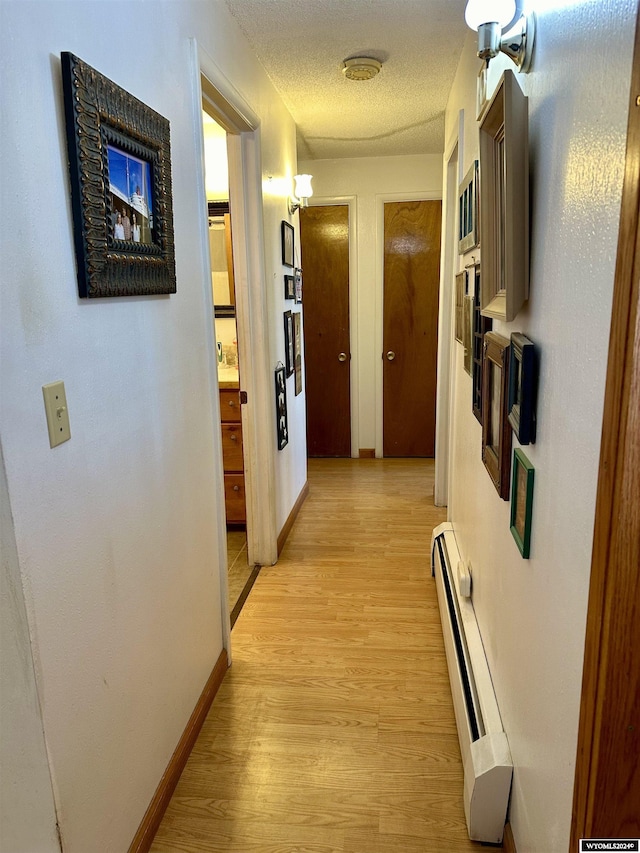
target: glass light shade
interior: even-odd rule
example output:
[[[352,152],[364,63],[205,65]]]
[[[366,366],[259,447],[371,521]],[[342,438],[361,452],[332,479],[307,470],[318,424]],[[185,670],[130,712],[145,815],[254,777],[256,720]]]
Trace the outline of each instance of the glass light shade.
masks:
[[[294,194],[297,199],[308,198],[314,194],[311,185],[312,176],[308,174],[302,174],[294,176],[295,187]]]
[[[468,26],[476,32],[481,24],[493,22],[497,22],[502,29],[513,20],[516,10],[516,4],[515,0],[468,0],[465,12],[465,19]]]

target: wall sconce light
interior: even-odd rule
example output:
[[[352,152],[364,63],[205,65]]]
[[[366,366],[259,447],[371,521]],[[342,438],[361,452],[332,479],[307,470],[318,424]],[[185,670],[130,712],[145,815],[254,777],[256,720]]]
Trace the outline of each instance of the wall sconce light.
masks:
[[[297,210],[308,206],[308,198],[314,194],[311,185],[312,176],[308,174],[302,174],[294,176],[295,187],[293,196],[289,198],[288,206],[290,215]]]
[[[468,0],[465,12],[465,19],[469,27],[478,32],[478,56],[487,62],[502,52],[509,56],[521,72],[528,73],[531,63],[535,31],[535,16],[532,12],[525,16],[523,10],[523,0]]]

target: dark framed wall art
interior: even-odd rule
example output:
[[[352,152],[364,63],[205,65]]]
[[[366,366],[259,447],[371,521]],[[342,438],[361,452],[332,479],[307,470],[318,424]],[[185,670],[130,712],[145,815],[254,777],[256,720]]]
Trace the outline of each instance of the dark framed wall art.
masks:
[[[61,62],[79,295],[83,298],[168,294],[176,292],[169,121],[69,52],[63,52]]]
[[[292,225],[284,220],[282,220],[281,227],[282,259],[283,266],[294,267],[294,230]]]
[[[507,407],[509,356],[509,340],[494,332],[489,332],[485,335],[483,365],[483,390],[482,457],[485,466],[500,497],[506,501],[509,497],[511,450],[511,431],[508,419]]]
[[[303,287],[302,284],[302,269],[296,268],[294,273],[295,285],[295,300],[296,304],[301,304],[302,302]]]
[[[302,340],[301,317],[301,312],[298,311],[293,314],[294,328],[294,359],[295,381],[295,396],[299,395],[302,391]]]
[[[534,481],[535,470],[521,449],[515,448],[513,458],[513,471],[511,493],[510,529],[523,558],[528,559],[530,555],[531,525]]]
[[[275,391],[276,411],[277,437],[278,451],[282,450],[288,443],[288,422],[286,392],[286,381],[284,365],[280,364],[275,368]]]
[[[464,308],[464,299],[467,293],[467,271],[462,271],[455,276],[455,337],[458,342],[464,344],[463,312]]]
[[[525,445],[535,443],[536,433],[537,360],[535,347],[532,341],[521,333],[511,333],[511,345],[509,379],[509,422],[520,444]]]
[[[488,332],[493,330],[493,319],[482,316],[480,308],[480,266],[476,265],[474,274],[475,282],[472,328],[472,411],[477,420],[482,424],[482,402],[483,384],[482,379],[484,335]]]
[[[295,297],[295,281],[294,276],[288,275],[284,275],[284,282],[285,300],[293,300]]]
[[[293,319],[291,310],[284,312],[284,332],[285,354],[286,376],[290,376],[294,371],[294,342]]]

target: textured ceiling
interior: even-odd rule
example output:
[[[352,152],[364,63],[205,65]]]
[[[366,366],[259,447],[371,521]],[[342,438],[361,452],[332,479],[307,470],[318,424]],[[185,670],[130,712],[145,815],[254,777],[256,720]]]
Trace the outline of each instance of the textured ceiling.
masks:
[[[224,0],[294,118],[298,128],[298,156],[302,159],[315,159],[443,152],[444,143],[444,110],[467,30],[464,20],[465,0]],[[345,80],[342,74],[342,60],[359,55],[369,55],[384,63],[380,75],[367,82]]]

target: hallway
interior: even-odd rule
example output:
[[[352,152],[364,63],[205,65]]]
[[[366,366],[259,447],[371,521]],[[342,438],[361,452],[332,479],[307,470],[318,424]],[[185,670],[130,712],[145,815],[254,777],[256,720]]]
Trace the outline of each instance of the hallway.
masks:
[[[222,684],[151,849],[155,853],[222,851],[229,853],[397,853],[460,853],[480,849],[468,839],[462,805],[462,772],[434,585],[430,575],[429,545],[432,528],[445,519],[447,511],[433,507],[433,460],[339,460],[309,460],[309,493],[277,565],[263,568],[232,632],[233,664]]]

